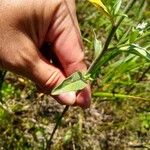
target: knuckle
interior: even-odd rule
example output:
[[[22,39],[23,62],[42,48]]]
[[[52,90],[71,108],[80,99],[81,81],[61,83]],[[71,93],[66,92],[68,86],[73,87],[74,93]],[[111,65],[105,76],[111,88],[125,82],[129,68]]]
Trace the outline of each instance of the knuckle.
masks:
[[[61,71],[58,69],[54,69],[56,70],[51,71],[51,73],[48,79],[45,84],[45,86],[46,90],[50,90],[55,87],[59,80],[60,80],[62,72],[61,74]]]
[[[76,71],[85,71],[87,69],[86,65],[84,61],[84,54],[82,51],[79,56],[78,54],[78,58],[76,57],[69,62],[67,62],[65,66],[64,65],[65,71],[67,74],[68,75],[69,75]]]

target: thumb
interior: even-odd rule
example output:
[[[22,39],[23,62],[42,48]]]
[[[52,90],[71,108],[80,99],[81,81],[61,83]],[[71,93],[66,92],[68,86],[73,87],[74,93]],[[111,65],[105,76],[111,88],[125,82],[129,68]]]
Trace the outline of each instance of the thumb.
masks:
[[[33,42],[25,36],[19,36],[19,33],[18,35],[13,41],[11,40],[8,45],[7,43],[3,51],[2,55],[4,67],[6,69],[12,71],[16,73],[24,76],[30,79],[37,84],[40,89],[45,92],[49,92],[56,86],[62,82],[65,78],[65,77],[61,71],[61,70],[55,67],[47,60],[44,57],[40,52]],[[70,93],[65,93],[60,95],[54,98],[59,102],[59,103],[67,105],[72,105],[75,103],[76,97],[75,93],[69,92]],[[7,49],[11,51],[10,55],[7,55]],[[15,42],[18,41],[20,42]]]
[[[61,83],[65,78],[65,77],[61,71],[61,70],[55,67],[46,60],[41,56],[40,60],[39,60],[34,69],[33,71],[32,69],[32,80],[36,83],[37,83],[40,88],[43,91],[48,92],[46,91],[51,91],[54,87]],[[72,105],[74,104],[76,100],[76,96],[75,92],[69,92],[61,94],[55,98],[59,103],[67,105]]]

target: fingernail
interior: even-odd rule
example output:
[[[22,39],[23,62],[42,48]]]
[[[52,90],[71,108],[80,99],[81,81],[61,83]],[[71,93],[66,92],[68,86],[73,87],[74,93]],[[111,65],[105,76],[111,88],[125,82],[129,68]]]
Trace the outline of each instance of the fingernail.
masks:
[[[63,93],[58,96],[59,100],[60,99],[63,104],[69,105],[73,105],[75,103],[76,99],[76,93],[74,92],[66,92],[68,93]]]

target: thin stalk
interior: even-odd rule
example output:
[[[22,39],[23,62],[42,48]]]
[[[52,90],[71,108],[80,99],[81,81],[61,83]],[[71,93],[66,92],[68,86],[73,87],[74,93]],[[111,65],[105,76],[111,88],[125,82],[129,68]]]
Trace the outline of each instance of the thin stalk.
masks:
[[[61,121],[66,112],[68,111],[69,107],[70,106],[65,106],[65,107],[60,117],[56,123],[56,124],[53,130],[50,138],[47,142],[47,149],[50,149],[52,142],[53,137],[59,125],[59,124]],[[78,34],[78,28],[73,18],[74,18],[72,15],[70,16],[73,24],[76,30],[75,30]],[[67,7],[68,11],[68,13],[69,11],[71,15],[72,14],[70,9],[66,0],[64,0],[65,3]],[[78,38],[80,38],[79,36]]]
[[[146,5],[146,0],[142,0],[140,6],[138,10],[139,14],[138,12],[138,20],[141,20],[142,18],[142,14],[145,9]]]
[[[89,68],[88,71],[89,74],[93,74],[99,67],[99,63],[102,57],[108,50],[109,45],[112,40],[114,36],[116,31],[122,22],[124,20],[125,16],[121,16],[112,27],[112,28],[108,36],[108,38],[107,38],[103,48],[102,52],[93,62]],[[123,13],[126,14],[128,13],[133,6],[137,0],[131,0],[127,6],[126,7]]]
[[[141,100],[150,101],[150,98],[148,99],[137,96],[128,95],[122,94],[117,94],[102,92],[96,92],[92,95],[95,97],[107,97],[114,98],[127,99]]]
[[[63,111],[58,119],[54,128],[51,135],[49,140],[47,142],[47,148],[45,149],[49,150],[50,149],[52,144],[52,140],[57,129],[63,117],[68,110],[69,108],[69,106],[65,106],[64,110]]]

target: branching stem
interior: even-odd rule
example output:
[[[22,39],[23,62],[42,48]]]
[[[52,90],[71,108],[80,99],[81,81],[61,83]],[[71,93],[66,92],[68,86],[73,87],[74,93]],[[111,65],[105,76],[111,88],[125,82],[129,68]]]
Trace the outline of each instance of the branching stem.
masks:
[[[112,28],[108,36],[108,38],[107,38],[105,43],[101,54],[95,59],[91,65],[88,70],[88,73],[93,74],[95,72],[96,72],[97,69],[99,69],[99,63],[102,57],[108,50],[109,45],[113,38],[116,31],[122,22],[124,20],[125,16],[121,16],[112,27]],[[138,0],[131,0],[127,6],[126,7],[123,13],[126,14],[127,14],[136,2]]]

